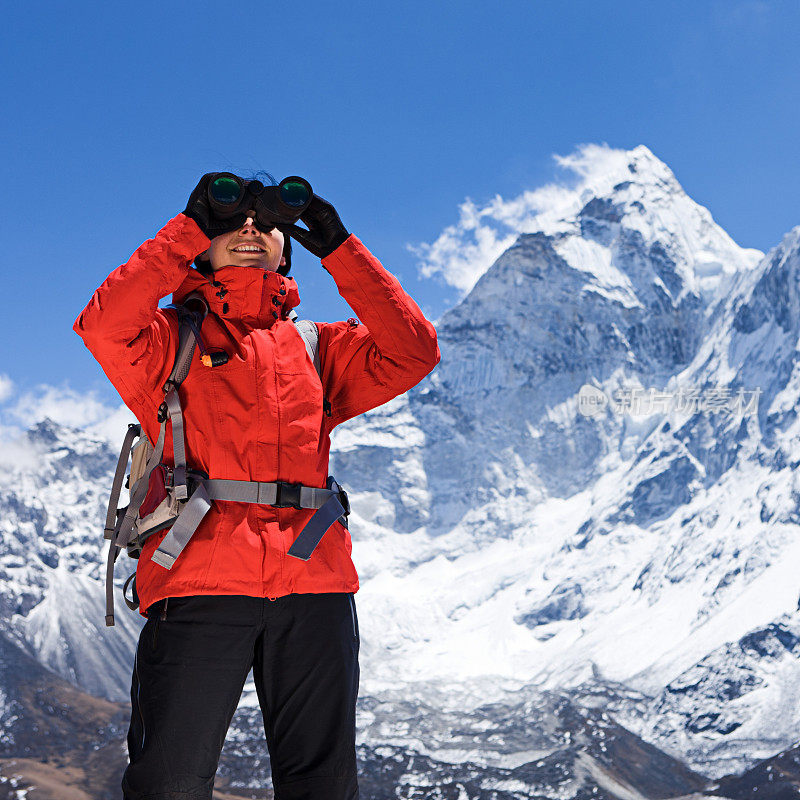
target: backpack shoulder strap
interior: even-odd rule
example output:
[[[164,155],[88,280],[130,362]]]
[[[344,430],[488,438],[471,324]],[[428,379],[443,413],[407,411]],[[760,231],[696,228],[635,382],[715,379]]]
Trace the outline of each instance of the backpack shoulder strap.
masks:
[[[179,339],[173,368],[164,386],[164,392],[168,393],[171,388],[177,388],[187,377],[197,343],[197,338],[204,320],[208,312],[208,306],[201,294],[195,292],[187,296],[181,305],[175,306],[179,323]]]
[[[160,432],[139,478],[130,488],[130,501],[127,507],[118,511],[117,506],[121,488],[122,478],[134,438],[144,435],[139,425],[131,425],[126,436],[115,474],[106,520],[104,536],[111,539],[107,563],[106,584],[106,626],[114,626],[113,579],[114,563],[123,546],[127,546],[132,538],[134,521],[147,493],[150,475],[162,458],[167,422],[172,425],[174,462],[174,481],[176,496],[180,499],[187,499],[185,448],[182,411],[177,390],[188,374],[203,322],[208,312],[208,306],[204,298],[198,293],[192,293],[184,299],[183,303],[174,307],[178,316],[179,326],[178,345],[172,370],[163,388],[165,400],[159,410]],[[126,598],[126,603],[133,608],[131,604]]]
[[[290,317],[303,338],[308,353],[313,363],[318,374],[321,379],[321,366],[319,350],[319,333],[315,322],[308,320],[298,320],[290,315]]]

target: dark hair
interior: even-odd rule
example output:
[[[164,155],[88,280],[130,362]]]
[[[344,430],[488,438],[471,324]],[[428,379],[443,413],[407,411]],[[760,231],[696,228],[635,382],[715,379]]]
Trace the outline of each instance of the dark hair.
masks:
[[[287,276],[291,268],[292,241],[290,236],[286,233],[284,233],[284,240],[283,255],[286,262],[284,266],[280,266],[276,269],[282,276]]]

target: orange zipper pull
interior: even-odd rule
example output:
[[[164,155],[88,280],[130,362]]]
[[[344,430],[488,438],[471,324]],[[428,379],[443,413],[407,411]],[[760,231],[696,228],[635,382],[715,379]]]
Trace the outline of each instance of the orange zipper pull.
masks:
[[[229,359],[227,352],[223,351],[218,352],[202,354],[201,360],[204,365],[208,367],[215,367],[223,365],[227,363]]]

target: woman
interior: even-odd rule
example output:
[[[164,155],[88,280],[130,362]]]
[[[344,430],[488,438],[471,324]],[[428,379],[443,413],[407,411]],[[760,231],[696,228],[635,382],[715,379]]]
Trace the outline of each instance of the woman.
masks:
[[[333,206],[315,195],[301,218],[309,230],[257,223],[256,211],[221,220],[209,203],[207,189],[213,173],[202,178],[185,208],[103,282],[74,326],[151,440],[156,440],[163,387],[175,360],[178,335],[177,312],[157,306],[171,292],[176,304],[193,292],[201,294],[210,309],[201,329],[204,350],[226,354],[220,366],[204,366],[198,352],[180,389],[187,464],[215,479],[327,486],[330,430],[341,423],[412,388],[434,368],[440,357],[435,329],[396,280],[342,224]],[[353,595],[358,589],[349,533],[341,519],[331,525],[307,561],[292,557],[288,550],[314,512],[304,508],[218,500],[208,512],[170,569],[151,558],[168,531],[153,534],[146,542],[138,562],[136,580],[141,612],[147,619],[138,643],[132,682],[132,716],[128,735],[129,763],[122,782],[125,799],[168,798],[210,800],[220,752],[247,675],[252,668],[263,715],[276,800],[351,800],[358,797],[355,748],[355,706],[358,687],[358,628]],[[289,272],[291,247],[285,229],[319,258],[360,320],[318,324],[319,375],[289,314],[299,303],[298,287]],[[171,466],[172,444],[168,426],[163,462]]]

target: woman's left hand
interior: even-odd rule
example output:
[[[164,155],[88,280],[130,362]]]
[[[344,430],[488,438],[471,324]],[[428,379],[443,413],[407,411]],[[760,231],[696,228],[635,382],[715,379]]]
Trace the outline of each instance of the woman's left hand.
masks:
[[[307,225],[308,231],[296,225],[288,225],[277,224],[277,228],[295,239],[304,247],[316,256],[322,259],[328,256],[342,244],[350,235],[343,225],[334,207],[327,201],[315,194],[306,210],[299,218]]]

